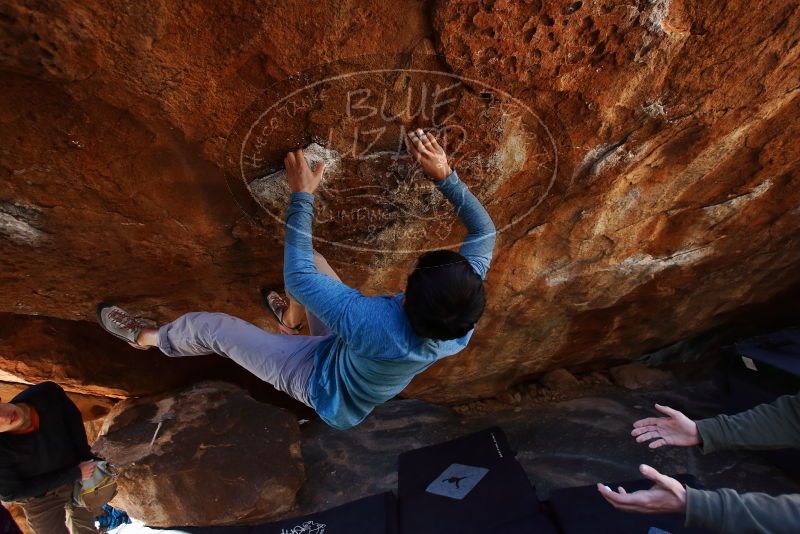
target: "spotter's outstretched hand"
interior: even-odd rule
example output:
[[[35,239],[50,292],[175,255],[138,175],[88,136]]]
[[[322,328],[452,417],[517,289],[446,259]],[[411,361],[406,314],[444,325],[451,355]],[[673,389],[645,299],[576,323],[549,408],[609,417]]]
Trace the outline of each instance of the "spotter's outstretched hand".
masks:
[[[314,193],[321,181],[325,166],[324,161],[318,161],[313,172],[306,161],[302,148],[287,154],[284,160],[289,188],[293,192],[303,192]]]
[[[634,428],[631,433],[638,443],[642,443],[652,440],[648,446],[654,449],[665,445],[678,446],[692,446],[700,444],[700,437],[696,423],[687,417],[681,412],[666,406],[655,404],[655,409],[668,417],[652,418],[647,418],[637,421],[633,424]]]
[[[648,490],[642,490],[631,493],[627,493],[624,488],[619,487],[617,493],[604,484],[597,484],[598,491],[606,500],[617,509],[628,512],[649,513],[683,513],[686,509],[686,488],[677,480],[659,473],[655,468],[642,464],[639,471],[655,484]]]
[[[423,170],[428,177],[435,181],[441,181],[448,177],[452,172],[447,160],[447,155],[434,136],[430,133],[425,133],[421,128],[408,133],[405,142],[408,149],[412,157],[421,165]]]

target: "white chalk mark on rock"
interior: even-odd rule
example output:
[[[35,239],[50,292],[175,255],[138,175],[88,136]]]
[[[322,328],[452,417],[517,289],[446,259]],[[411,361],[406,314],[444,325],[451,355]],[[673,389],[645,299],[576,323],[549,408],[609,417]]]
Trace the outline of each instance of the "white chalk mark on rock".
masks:
[[[251,192],[259,201],[271,206],[284,202],[288,199],[290,192],[287,182],[285,168],[263,177],[253,180],[249,185]],[[312,143],[304,149],[304,154],[307,161],[313,169],[318,162],[323,161],[326,166],[325,176],[323,176],[323,183],[338,171],[341,160],[341,154],[334,150],[328,149],[316,143]]]
[[[680,250],[669,256],[660,258],[654,257],[648,254],[635,254],[623,260],[619,263],[606,270],[614,270],[629,275],[653,274],[675,266],[682,266],[694,264],[711,253],[713,249],[710,244],[700,247]]]
[[[648,254],[634,254],[606,268],[597,269],[590,265],[584,269],[560,262],[554,265],[544,273],[544,282],[549,287],[559,286],[581,276],[585,276],[597,272],[610,272],[616,274],[621,274],[627,279],[643,276],[650,276],[671,267],[677,267],[689,265],[696,263],[713,252],[713,248],[710,244],[698,247],[682,249],[666,257],[654,257]]]
[[[666,108],[660,100],[656,100],[642,106],[644,112],[651,117],[660,117],[666,115]]]
[[[703,207],[703,212],[708,216],[718,221],[726,218],[742,208],[746,204],[764,195],[770,189],[773,184],[772,179],[767,179],[749,192],[734,197],[728,200],[715,204]]]
[[[519,117],[513,117],[505,112],[502,117],[502,122],[495,128],[495,132],[500,136],[501,140],[496,151],[488,159],[489,170],[495,175],[486,192],[487,195],[492,195],[505,180],[523,170],[528,158],[528,142],[526,132]]]
[[[10,239],[18,244],[32,246],[37,246],[44,237],[45,234],[33,225],[39,220],[39,210],[34,207],[10,202],[0,202],[0,234]]]
[[[664,26],[664,19],[668,16],[669,10],[669,0],[651,0],[652,8],[646,22],[646,26],[650,31],[654,32],[669,33]]]

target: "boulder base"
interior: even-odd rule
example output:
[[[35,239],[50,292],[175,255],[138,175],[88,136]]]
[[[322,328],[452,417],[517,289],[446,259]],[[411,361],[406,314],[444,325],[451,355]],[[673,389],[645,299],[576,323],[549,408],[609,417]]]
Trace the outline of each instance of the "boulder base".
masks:
[[[96,453],[113,463],[119,471],[119,492],[113,504],[151,526],[208,526],[268,520],[293,509],[296,494],[305,478],[297,424],[293,415],[286,410],[257,402],[237,387],[221,382],[203,382],[180,392],[121,402],[112,409],[94,449]]]
[[[618,385],[625,388],[634,390],[638,389],[663,387],[671,382],[673,378],[671,373],[663,370],[651,368],[637,362],[629,364],[623,365],[611,368],[609,371],[614,382]]]

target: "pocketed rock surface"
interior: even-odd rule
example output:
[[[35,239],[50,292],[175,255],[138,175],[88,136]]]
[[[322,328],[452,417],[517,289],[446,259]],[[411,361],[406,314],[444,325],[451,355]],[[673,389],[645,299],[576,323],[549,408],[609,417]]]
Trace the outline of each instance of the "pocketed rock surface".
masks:
[[[194,309],[227,312],[272,329],[259,300],[259,287],[282,288],[281,188],[264,188],[265,198],[249,195],[248,184],[280,171],[284,151],[317,142],[341,156],[318,200],[317,246],[346,282],[372,294],[400,292],[419,250],[456,244],[461,230],[430,186],[390,157],[404,128],[441,126],[453,135],[454,167],[486,206],[500,231],[488,282],[488,307],[467,350],[434,366],[410,385],[406,395],[435,402],[457,402],[493,395],[526,378],[560,368],[590,368],[634,358],[724,324],[750,305],[771,302],[800,281],[800,225],[799,148],[800,11],[792,0],[761,3],[678,0],[553,2],[499,0],[276,2],[155,0],[128,3],[8,0],[0,8],[0,332],[2,381],[36,381],[48,375],[66,379],[71,391],[119,397],[162,391],[181,384],[181,372],[171,364],[158,373],[126,352],[121,358],[102,344],[89,343],[95,303],[109,298],[144,316],[163,322]],[[405,89],[434,88],[450,87],[441,105],[420,114],[403,106]],[[39,337],[15,336],[20,329],[43,333],[63,329],[75,335],[58,337],[59,349],[75,357],[62,358]],[[297,97],[269,127],[257,122],[263,111],[295,90]],[[193,362],[210,378],[225,361]]]

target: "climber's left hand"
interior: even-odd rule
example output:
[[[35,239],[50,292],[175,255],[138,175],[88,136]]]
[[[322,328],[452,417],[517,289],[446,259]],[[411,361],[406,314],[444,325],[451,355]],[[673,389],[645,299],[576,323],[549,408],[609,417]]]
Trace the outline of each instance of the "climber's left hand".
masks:
[[[617,493],[602,484],[597,484],[598,490],[605,499],[616,508],[627,512],[650,513],[684,513],[686,509],[686,489],[680,482],[670,477],[663,475],[653,468],[646,465],[640,465],[640,472],[655,484],[648,490],[644,490],[628,493],[620,486]]]
[[[321,181],[325,166],[323,161],[318,162],[313,172],[306,161],[302,148],[287,154],[284,160],[289,188],[293,192],[304,192],[313,193],[319,185]]]

